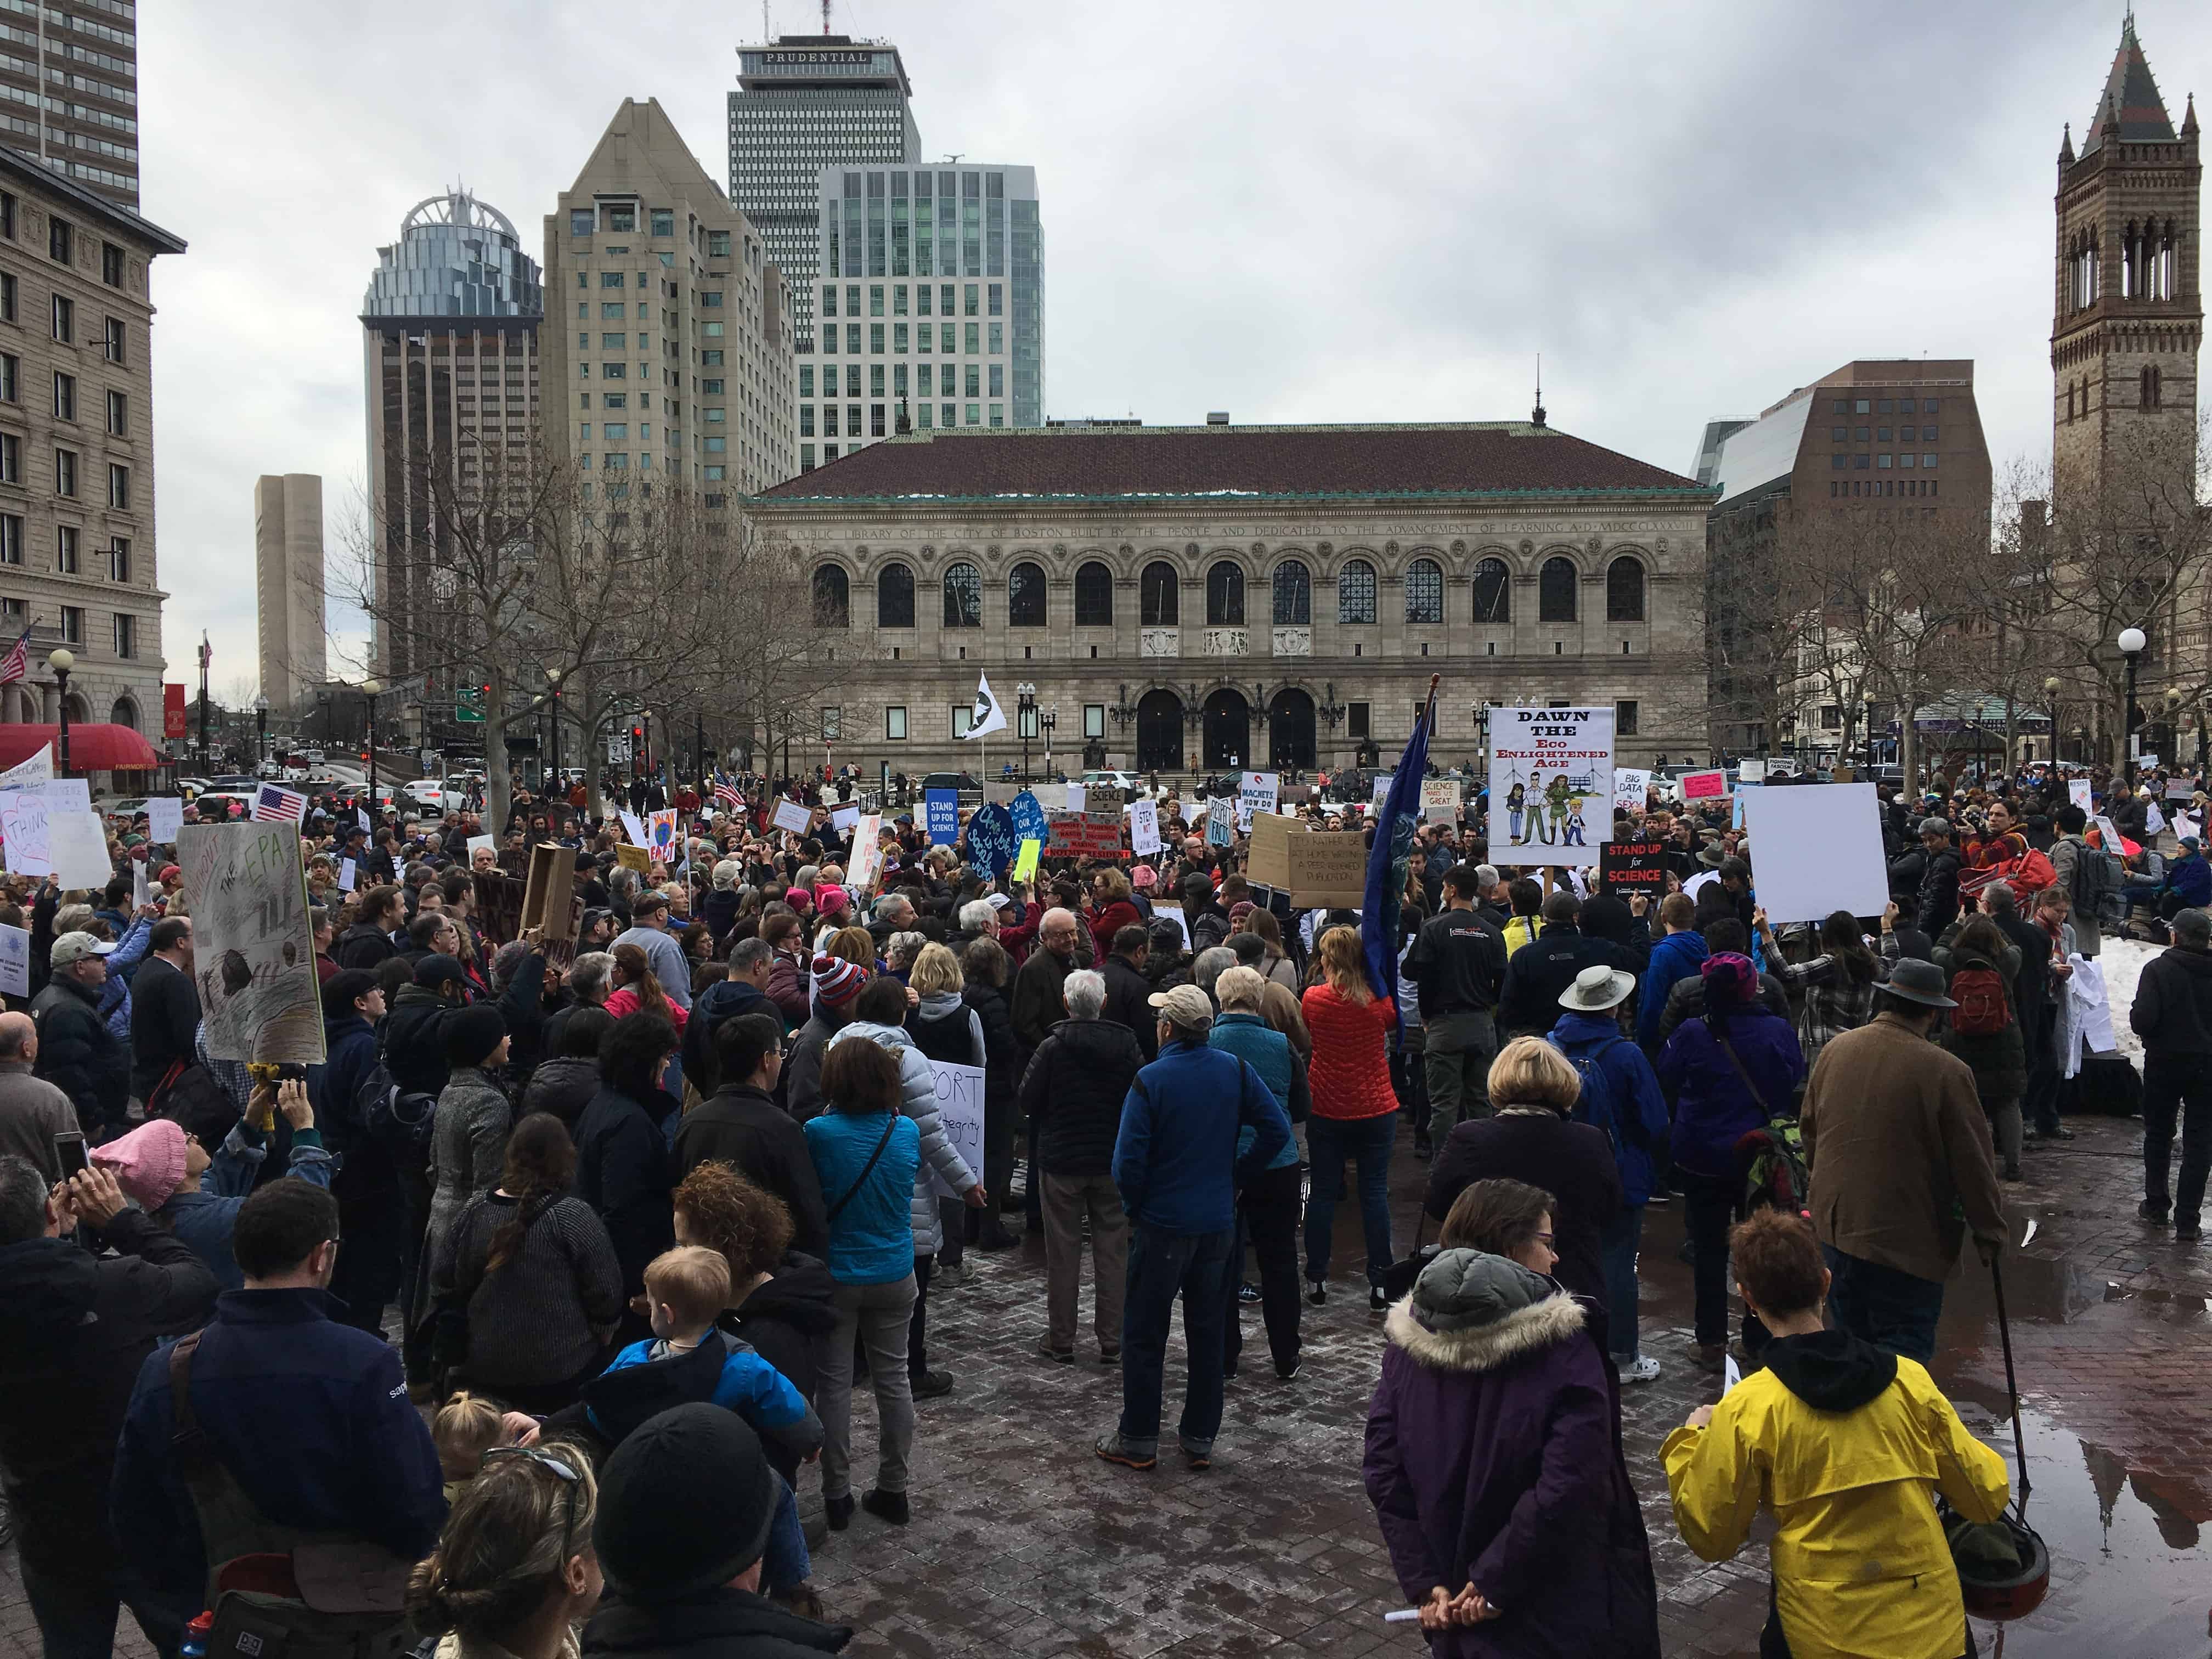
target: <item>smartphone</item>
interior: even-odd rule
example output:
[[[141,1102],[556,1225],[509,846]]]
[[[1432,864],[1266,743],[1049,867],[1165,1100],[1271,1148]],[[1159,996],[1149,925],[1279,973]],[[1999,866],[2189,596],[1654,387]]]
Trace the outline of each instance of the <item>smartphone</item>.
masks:
[[[88,1171],[89,1164],[87,1139],[81,1131],[66,1131],[55,1133],[53,1139],[57,1163],[62,1181],[66,1182],[75,1176]]]

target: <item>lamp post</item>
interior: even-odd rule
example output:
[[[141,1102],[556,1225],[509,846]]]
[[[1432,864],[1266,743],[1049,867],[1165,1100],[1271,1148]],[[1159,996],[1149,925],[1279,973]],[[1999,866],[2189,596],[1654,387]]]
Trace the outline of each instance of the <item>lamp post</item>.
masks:
[[[375,727],[376,698],[383,688],[377,679],[371,678],[362,681],[362,689],[364,695],[366,771],[367,787],[372,820],[380,820],[381,815],[376,782]]]
[[[1017,685],[1018,706],[1018,726],[1022,745],[1022,776],[1024,785],[1030,781],[1029,750],[1031,725],[1036,712],[1036,688],[1033,683],[1023,682]]]
[[[1044,765],[1048,774],[1053,770],[1053,754],[1057,719],[1057,704],[1044,708],[1039,717],[1042,736]]]
[[[258,692],[253,705],[257,718],[257,769],[266,763],[269,757],[267,744],[267,721],[269,705],[265,695]]]
[[[70,769],[69,710],[67,686],[68,677],[74,666],[75,658],[68,649],[58,647],[50,653],[47,661],[55,676],[58,693],[58,763],[59,775],[69,776]]]
[[[548,669],[546,674],[551,702],[551,754],[553,787],[565,802],[567,793],[560,760],[561,720],[560,688],[562,677],[562,670],[556,665]]]
[[[2060,759],[2059,695],[2063,688],[2061,680],[2055,675],[2045,678],[2043,688],[2045,695],[2051,744],[2051,760],[2055,763]]]
[[[1862,696],[1868,773],[1871,780],[1876,763],[1875,728],[1875,695],[1871,689],[1863,686]]]
[[[2132,626],[2120,630],[2116,643],[2125,661],[2125,697],[2123,712],[2122,733],[2124,778],[2131,792],[2136,784],[2134,728],[2136,686],[2139,659],[2147,645],[2147,635],[2142,629]]]

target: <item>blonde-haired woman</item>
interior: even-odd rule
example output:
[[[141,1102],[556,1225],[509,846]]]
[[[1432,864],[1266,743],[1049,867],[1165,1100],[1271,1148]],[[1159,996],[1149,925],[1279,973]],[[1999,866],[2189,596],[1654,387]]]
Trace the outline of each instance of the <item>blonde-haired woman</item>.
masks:
[[[600,1600],[602,1578],[592,1538],[597,1501],[596,1482],[589,1457],[572,1445],[557,1442],[534,1447],[493,1447],[483,1453],[483,1472],[458,1495],[435,1551],[414,1569],[408,1595],[409,1610],[420,1630],[437,1637],[436,1659],[571,1659],[580,1650],[574,1631]]]
[[[984,1069],[988,1064],[981,1018],[963,999],[964,975],[954,953],[945,945],[926,942],[915,955],[907,979],[908,988],[920,1001],[908,1012],[905,1030],[915,1046],[931,1060]],[[959,1200],[939,1198],[939,1211],[943,1238],[935,1257],[934,1285],[943,1286],[958,1283],[964,1273],[964,1245],[981,1241],[985,1212]],[[1000,1224],[993,1225],[993,1249],[1012,1242]],[[1000,1222],[995,1209],[988,1213],[993,1224]]]
[[[1324,1305],[1335,1206],[1343,1191],[1345,1162],[1354,1158],[1367,1252],[1370,1312],[1389,1310],[1382,1281],[1393,1261],[1387,1181],[1399,1107],[1389,1083],[1388,1035],[1397,1017],[1392,1000],[1375,998],[1366,981],[1364,951],[1358,929],[1340,925],[1322,933],[1316,951],[1317,981],[1303,994],[1302,1010],[1314,1044],[1309,1073],[1312,1106],[1306,1130],[1312,1181],[1304,1223],[1310,1302]]]

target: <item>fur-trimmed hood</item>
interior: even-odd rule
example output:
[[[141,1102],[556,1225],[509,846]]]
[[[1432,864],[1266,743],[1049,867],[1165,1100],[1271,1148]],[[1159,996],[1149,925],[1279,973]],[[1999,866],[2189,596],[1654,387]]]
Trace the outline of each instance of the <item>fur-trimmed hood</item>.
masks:
[[[1586,1316],[1581,1303],[1562,1289],[1531,1304],[1512,1310],[1488,1324],[1452,1331],[1431,1331],[1415,1317],[1411,1293],[1393,1304],[1385,1321],[1385,1337],[1418,1363],[1432,1369],[1474,1372],[1494,1370],[1514,1359],[1565,1340],[1583,1328]]]

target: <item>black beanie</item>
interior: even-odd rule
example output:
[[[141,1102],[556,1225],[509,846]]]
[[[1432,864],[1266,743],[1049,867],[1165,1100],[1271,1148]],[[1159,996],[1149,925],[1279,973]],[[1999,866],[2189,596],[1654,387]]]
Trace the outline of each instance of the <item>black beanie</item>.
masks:
[[[507,1035],[507,1022],[498,1007],[489,1004],[477,1004],[457,1009],[445,1016],[443,1023],[445,1056],[449,1066],[481,1066]]]
[[[665,1602],[727,1583],[763,1556],[777,1502],[775,1481],[755,1432],[727,1408],[699,1402],[678,1407],[652,1418],[624,1438],[604,1465],[592,1539],[607,1582],[632,1601]]]

